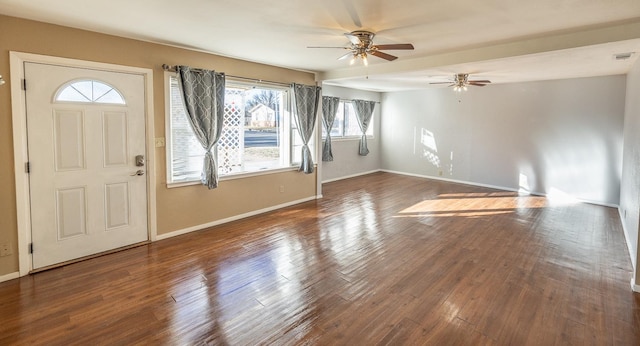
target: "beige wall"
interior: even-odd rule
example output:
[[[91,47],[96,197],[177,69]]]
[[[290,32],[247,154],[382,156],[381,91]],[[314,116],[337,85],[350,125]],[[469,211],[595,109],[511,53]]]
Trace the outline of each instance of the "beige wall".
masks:
[[[12,244],[14,256],[0,257],[0,276],[18,271],[17,228],[16,213],[11,106],[9,78],[9,51],[15,51],[153,69],[153,84],[154,130],[157,137],[164,137],[165,123],[163,73],[162,64],[174,65],[179,64],[211,69],[233,75],[287,83],[294,82],[308,84],[315,84],[313,74],[228,58],[205,53],[145,42],[10,17],[0,16],[0,73],[7,82],[0,90],[0,221],[0,244],[8,242]],[[157,182],[156,191],[158,235],[274,206],[316,195],[316,175],[288,172],[224,181],[217,190],[208,190],[200,185],[166,189],[165,148],[155,148],[156,162],[155,171]],[[281,185],[285,186],[284,193],[278,192]]]

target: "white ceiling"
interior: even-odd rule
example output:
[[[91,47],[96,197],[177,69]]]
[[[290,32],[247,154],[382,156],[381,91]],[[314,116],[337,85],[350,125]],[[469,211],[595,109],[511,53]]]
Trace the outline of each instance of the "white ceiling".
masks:
[[[386,91],[431,87],[430,82],[444,81],[455,73],[472,73],[471,79],[490,79],[495,83],[505,83],[626,73],[640,54],[640,0],[446,0],[333,0],[311,1],[225,0],[112,0],[98,1],[76,0],[0,0],[0,13],[4,14],[126,37],[167,44],[273,65],[315,72],[326,83],[369,90]],[[375,44],[412,43],[416,48],[412,51],[386,51],[400,58],[392,63],[371,56],[369,66],[349,66],[348,60],[336,60],[346,52],[339,49],[311,49],[306,46],[347,46],[348,42],[343,33],[360,29],[376,32]],[[626,60],[615,60],[614,53],[639,52]]]

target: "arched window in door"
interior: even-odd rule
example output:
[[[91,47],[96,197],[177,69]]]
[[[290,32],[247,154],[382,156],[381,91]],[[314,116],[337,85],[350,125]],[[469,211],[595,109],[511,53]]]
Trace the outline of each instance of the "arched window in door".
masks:
[[[65,84],[58,89],[54,98],[55,102],[68,102],[91,103],[122,105],[126,104],[125,99],[119,91],[109,84],[96,80],[76,80]]]

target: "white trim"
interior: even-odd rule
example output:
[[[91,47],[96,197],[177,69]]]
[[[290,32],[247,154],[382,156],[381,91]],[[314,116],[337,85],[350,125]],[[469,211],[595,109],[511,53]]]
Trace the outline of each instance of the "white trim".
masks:
[[[235,174],[223,175],[219,177],[219,181],[226,181],[246,178],[265,175],[274,174],[292,171],[296,171],[300,168],[296,166],[291,166],[289,167],[285,167],[248,172],[236,173]],[[174,188],[187,186],[198,185],[202,185],[202,182],[199,180],[188,180],[190,181],[168,183],[166,184],[167,188]]]
[[[323,184],[346,179],[352,178],[356,177],[370,174],[375,173],[383,171],[379,169],[378,170],[374,170],[363,172],[358,173],[346,176],[338,177],[339,178],[334,178],[322,181]]]
[[[635,284],[635,275],[631,280],[631,287],[632,291],[639,293],[640,293],[640,285]]]
[[[21,88],[24,75],[24,63],[29,62],[50,64],[71,67],[97,69],[107,71],[142,75],[145,81],[145,95],[147,159],[147,206],[149,238],[153,242],[157,236],[156,207],[156,191],[154,131],[153,90],[153,70],[150,69],[56,57],[43,55],[10,51],[10,67],[14,158],[14,163],[16,194],[19,276],[27,275],[32,267],[32,259],[27,250],[31,239],[30,210],[28,175],[25,171],[25,164],[28,160],[25,93]]]
[[[12,273],[11,273],[0,276],[0,282],[3,282],[15,279],[20,277],[20,273],[18,272],[14,272]]]
[[[249,217],[265,213],[279,209],[310,201],[317,199],[317,196],[310,197],[285,203],[278,205],[241,214],[223,219],[218,220],[199,225],[194,226],[158,235],[156,239],[161,240],[185,234],[197,231],[216,226]]]
[[[164,147],[165,151],[165,166],[166,186],[169,188],[201,184],[201,182],[197,180],[193,181],[175,182],[171,182],[172,172],[172,165],[170,164],[173,160],[171,146],[172,141],[171,120],[171,89],[170,80],[172,76],[177,76],[177,72],[164,71],[163,76],[163,82],[164,98],[165,102],[164,107],[164,112],[165,134],[164,132],[165,143]]]
[[[10,67],[11,89],[14,159],[15,182],[16,188],[17,229],[18,233],[18,253],[19,275],[22,276],[28,274],[32,265],[31,258],[28,253],[28,245],[31,241],[30,204],[28,176],[24,169],[28,158],[27,147],[26,102],[25,94],[21,89],[21,81],[24,77],[24,62],[25,58],[13,52],[10,52]]]
[[[628,231],[628,230],[624,221],[625,220],[622,209],[618,208],[619,215],[621,222],[624,234],[628,252],[631,262],[634,274],[636,271],[637,267],[636,258],[634,258],[632,250],[632,245]]]
[[[334,137],[332,135],[331,140],[332,143],[337,142],[347,142],[358,141],[363,137],[359,136],[354,136]],[[367,135],[367,140],[376,140],[375,136],[373,135]],[[325,136],[321,138],[323,143],[326,138],[326,136]]]
[[[494,185],[465,181],[425,175],[382,169],[379,171],[396,174],[416,177],[461,184],[488,188],[521,193],[518,189]],[[590,200],[575,198],[575,201],[582,203],[592,204],[607,207],[615,208],[619,208],[619,205]],[[528,192],[525,194],[544,197],[548,197],[548,195],[544,193],[532,192]]]

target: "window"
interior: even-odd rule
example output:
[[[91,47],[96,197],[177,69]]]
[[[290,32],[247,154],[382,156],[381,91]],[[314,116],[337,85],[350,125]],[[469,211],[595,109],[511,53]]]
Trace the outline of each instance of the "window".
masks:
[[[60,88],[55,97],[55,102],[72,102],[91,103],[114,104],[119,104],[124,105],[125,103],[123,96],[114,87],[102,82],[94,80],[79,80],[67,84]]]
[[[350,137],[361,137],[362,133],[359,126],[353,106],[351,102],[340,101],[334,122],[331,131],[331,138]],[[373,136],[373,118],[366,132],[367,136]],[[326,137],[326,130],[322,126],[322,134],[323,138]]]
[[[225,90],[224,122],[221,136],[218,142],[218,172],[221,177],[237,174],[271,170],[290,167],[299,162],[301,154],[295,151],[301,151],[302,141],[291,118],[290,109],[289,88],[250,84],[227,79]],[[169,92],[167,144],[168,166],[168,183],[199,181],[203,163],[204,151],[194,135],[186,115],[177,75],[167,72]]]

